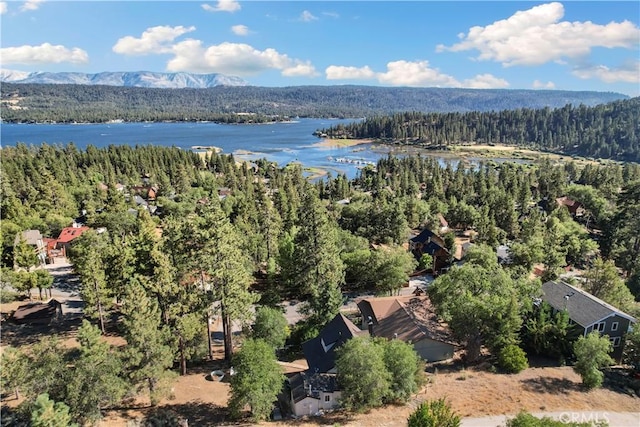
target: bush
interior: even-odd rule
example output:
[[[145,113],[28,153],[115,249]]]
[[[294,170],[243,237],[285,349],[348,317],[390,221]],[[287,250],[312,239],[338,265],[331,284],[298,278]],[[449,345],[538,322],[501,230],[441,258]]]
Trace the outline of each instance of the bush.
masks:
[[[549,417],[537,418],[525,411],[520,413],[514,418],[507,421],[506,427],[594,427],[591,422],[580,423],[576,422],[571,422],[565,423],[561,421],[556,421]],[[609,425],[604,422],[597,422],[596,426],[601,427],[605,427]]]
[[[460,417],[454,413],[444,399],[437,399],[439,400],[430,401],[421,403],[412,414],[408,417],[408,427],[459,427],[461,423]]]
[[[574,351],[576,358],[576,362],[573,368],[575,372],[581,376],[583,384],[589,389],[600,387],[604,379],[604,375],[600,369],[606,366],[610,365],[614,362],[608,354],[611,350],[612,346],[607,336],[602,336],[597,332],[591,332],[585,337],[581,336],[574,345]]]
[[[516,373],[520,372],[528,367],[528,361],[525,352],[521,348],[516,345],[508,345],[501,349],[498,356],[498,366],[504,371],[508,373]]]

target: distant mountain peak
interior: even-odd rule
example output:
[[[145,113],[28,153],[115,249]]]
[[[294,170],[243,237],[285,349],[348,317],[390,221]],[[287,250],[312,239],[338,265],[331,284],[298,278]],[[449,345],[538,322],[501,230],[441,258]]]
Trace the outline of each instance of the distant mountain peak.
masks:
[[[198,74],[182,72],[168,73],[143,71],[135,72],[104,72],[92,74],[72,72],[28,72],[0,69],[0,82],[43,84],[68,84],[99,85],[133,87],[160,88],[208,88],[218,86],[247,86],[248,82],[238,77],[214,73],[210,74]]]

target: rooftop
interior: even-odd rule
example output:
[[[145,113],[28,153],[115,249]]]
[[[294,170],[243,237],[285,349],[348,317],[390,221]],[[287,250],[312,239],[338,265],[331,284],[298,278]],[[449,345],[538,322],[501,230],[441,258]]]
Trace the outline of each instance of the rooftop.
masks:
[[[542,285],[543,294],[542,299],[557,310],[567,310],[571,320],[583,327],[586,328],[606,318],[616,314],[635,323],[636,319],[613,306],[583,290],[561,281],[549,281]]]

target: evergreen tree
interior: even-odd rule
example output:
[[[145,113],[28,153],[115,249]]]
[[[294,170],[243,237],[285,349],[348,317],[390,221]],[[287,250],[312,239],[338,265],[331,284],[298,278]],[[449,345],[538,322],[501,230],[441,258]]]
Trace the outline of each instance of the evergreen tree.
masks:
[[[253,328],[252,335],[253,339],[262,339],[275,349],[282,348],[290,332],[287,320],[280,308],[275,308],[262,306],[257,309],[255,321]]]
[[[47,393],[39,394],[34,402],[34,406],[31,412],[31,425],[34,427],[77,427],[78,425],[72,422],[72,418],[69,412],[69,407],[62,402],[56,402],[50,399]]]
[[[94,230],[89,230],[81,235],[74,244],[70,253],[70,259],[73,265],[74,271],[78,273],[82,284],[80,289],[80,293],[85,303],[84,311],[87,316],[98,319],[100,328],[103,334],[106,330],[105,323],[105,317],[107,310],[109,301],[112,295],[107,285],[105,273],[105,266],[103,257],[107,250],[107,243],[104,236],[98,235]]]
[[[336,240],[336,228],[329,220],[326,210],[318,198],[315,190],[310,187],[305,194],[298,214],[299,220],[299,229],[296,234],[293,259],[298,261],[295,279],[296,287],[308,298],[303,309],[303,313],[308,314],[312,323],[321,328],[328,322],[337,314],[342,303],[341,287],[344,283],[344,265],[340,257],[340,249]]]
[[[156,301],[148,297],[146,292],[139,280],[134,278],[128,287],[123,308],[125,336],[127,343],[124,353],[125,368],[132,385],[138,388],[147,388],[152,406],[168,393],[167,383],[173,376],[170,370],[173,364],[173,348],[171,344],[172,338],[169,328],[162,323]]]
[[[14,252],[14,266],[18,268],[22,269],[26,271],[30,271],[34,267],[38,265],[39,261],[34,247],[28,244],[21,233],[18,241],[15,245],[13,250]]]
[[[85,422],[94,423],[102,417],[101,410],[117,403],[123,398],[127,390],[127,384],[120,376],[122,368],[121,361],[116,350],[111,348],[109,344],[102,340],[100,330],[95,326],[84,320],[82,325],[78,330],[78,340],[80,344],[80,356],[74,360],[74,367],[67,386],[67,397],[64,401],[69,404],[71,411],[76,418]]]

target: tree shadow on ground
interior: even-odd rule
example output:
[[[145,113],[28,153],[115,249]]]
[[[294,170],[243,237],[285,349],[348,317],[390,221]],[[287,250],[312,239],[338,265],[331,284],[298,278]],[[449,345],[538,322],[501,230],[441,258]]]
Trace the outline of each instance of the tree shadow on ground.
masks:
[[[584,387],[580,384],[565,378],[543,377],[539,377],[535,378],[530,378],[521,380],[524,389],[528,391],[537,393],[560,394],[566,394],[573,391],[585,391]]]
[[[76,332],[81,325],[81,318],[65,318],[64,320],[51,322],[51,324],[44,325],[26,324],[18,324],[11,322],[2,322],[2,341],[4,345],[8,345],[16,347],[33,344],[38,342],[46,336],[57,335],[62,338]]]
[[[343,410],[337,410],[339,411],[328,412],[322,415],[309,417],[304,417],[296,419],[286,419],[287,425],[294,426],[315,424],[321,426],[334,426],[345,425],[351,423],[355,420],[355,415]]]
[[[207,403],[199,401],[195,401],[186,403],[173,405],[171,404],[160,406],[158,409],[169,410],[173,412],[183,419],[187,420],[189,426],[215,426],[228,423],[232,421],[226,407],[219,406],[211,403]]]
[[[543,355],[529,355],[528,353],[527,357],[530,369],[531,368],[557,367],[563,366],[557,358],[548,357]]]

